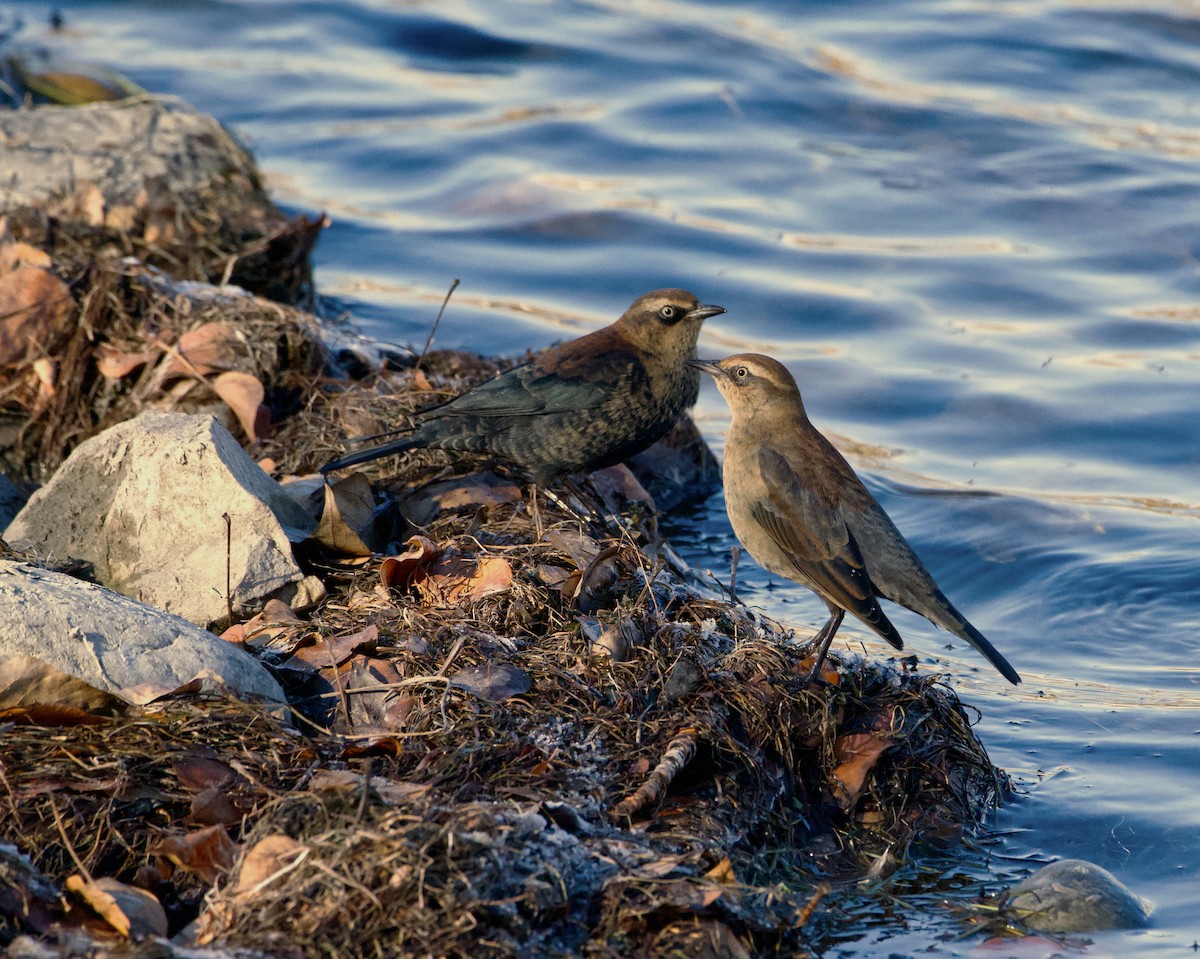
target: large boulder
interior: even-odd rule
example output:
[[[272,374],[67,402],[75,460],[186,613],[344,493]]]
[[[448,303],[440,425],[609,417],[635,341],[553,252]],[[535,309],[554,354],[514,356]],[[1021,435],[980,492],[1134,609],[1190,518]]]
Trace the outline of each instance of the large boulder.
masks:
[[[271,675],[257,660],[234,645],[179,617],[152,608],[104,588],[65,575],[16,561],[0,561],[0,662],[11,663],[19,657],[33,657],[101,689],[140,703],[171,691],[200,676],[212,678],[235,691],[282,702],[285,694]]]
[[[231,598],[236,610],[252,607],[303,576],[292,555],[291,542],[305,538],[313,522],[246,453],[227,430],[210,416],[146,412],[79,445],[43,489],[38,490],[3,533],[9,545],[49,563],[87,561],[97,582],[141,601],[204,626],[226,617],[227,560]],[[223,514],[229,514],[230,540]]]

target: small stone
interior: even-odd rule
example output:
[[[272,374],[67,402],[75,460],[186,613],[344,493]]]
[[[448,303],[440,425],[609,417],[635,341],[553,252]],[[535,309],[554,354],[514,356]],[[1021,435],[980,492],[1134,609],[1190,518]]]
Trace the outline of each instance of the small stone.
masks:
[[[1140,928],[1148,924],[1149,906],[1101,866],[1083,860],[1069,859],[1047,865],[1014,887],[1009,894],[1008,905],[1026,925],[1035,930],[1050,933],[1073,933],[1114,929]]]

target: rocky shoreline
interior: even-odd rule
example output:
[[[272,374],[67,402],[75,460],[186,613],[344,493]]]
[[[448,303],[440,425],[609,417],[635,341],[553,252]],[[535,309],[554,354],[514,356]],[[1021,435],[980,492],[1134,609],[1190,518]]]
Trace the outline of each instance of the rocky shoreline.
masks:
[[[0,503],[5,552],[0,559],[0,806],[0,943],[13,955],[412,955],[481,956],[806,954],[839,919],[839,890],[892,871],[917,849],[951,847],[978,827],[1007,791],[955,694],[934,677],[832,656],[819,685],[803,683],[812,662],[806,639],[697,583],[658,532],[657,512],[716,482],[713,461],[690,421],[636,462],[592,475],[583,492],[541,491],[535,525],[528,478],[506,466],[425,450],[328,484],[313,472],[347,439],[402,427],[414,410],[466,388],[511,363],[460,353],[388,355],[335,350],[312,314],[309,259],[322,219],[288,220],[267,201],[249,156],[213,119],[145,97],[119,103],[0,112],[6,157],[27,154],[0,227],[0,328],[7,351],[0,374]],[[1007,928],[991,906],[967,913],[963,922]],[[67,151],[71,163],[37,162],[42,149]]]

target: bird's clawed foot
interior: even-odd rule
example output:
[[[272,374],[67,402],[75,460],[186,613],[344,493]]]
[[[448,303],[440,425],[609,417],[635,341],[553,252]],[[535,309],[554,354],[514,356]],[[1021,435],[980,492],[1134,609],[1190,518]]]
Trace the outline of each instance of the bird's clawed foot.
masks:
[[[830,618],[821,628],[811,641],[811,645],[819,645],[819,650],[813,667],[804,683],[805,687],[811,686],[819,677],[833,638],[841,624],[846,611],[840,609],[832,612]]]

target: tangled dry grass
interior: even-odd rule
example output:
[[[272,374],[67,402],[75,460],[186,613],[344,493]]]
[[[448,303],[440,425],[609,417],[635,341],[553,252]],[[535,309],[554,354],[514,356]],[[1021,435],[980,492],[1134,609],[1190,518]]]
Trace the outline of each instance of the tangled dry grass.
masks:
[[[265,616],[236,637],[273,669],[289,693],[292,715],[194,690],[140,709],[17,711],[0,717],[0,939],[33,932],[46,955],[67,955],[115,935],[107,924],[60,897],[69,874],[113,878],[155,894],[172,933],[213,955],[460,956],[804,955],[828,889],[893,867],[917,843],[951,844],[978,824],[1006,790],[953,691],[935,679],[866,660],[834,661],[812,686],[808,644],[778,623],[696,585],[661,539],[651,502],[625,472],[594,477],[582,491],[532,492],[519,472],[431,450],[375,466],[371,522],[352,532],[376,548],[347,553],[315,541],[301,551],[306,569],[324,578],[328,596],[307,618]],[[302,313],[257,299],[195,293],[119,258],[55,261],[77,298],[77,315],[55,346],[59,375],[48,397],[18,368],[0,395],[14,429],[4,455],[31,474],[51,468],[79,440],[154,403],[217,409],[279,474],[305,473],[334,453],[344,437],[403,427],[413,411],[495,372],[494,362],[454,352],[404,358],[355,382],[329,375],[329,356]],[[259,381],[273,430],[254,436],[202,367],[165,374],[184,336],[224,326],[221,362]],[[127,369],[104,360],[146,354]],[[158,938],[155,956],[177,948]]]

